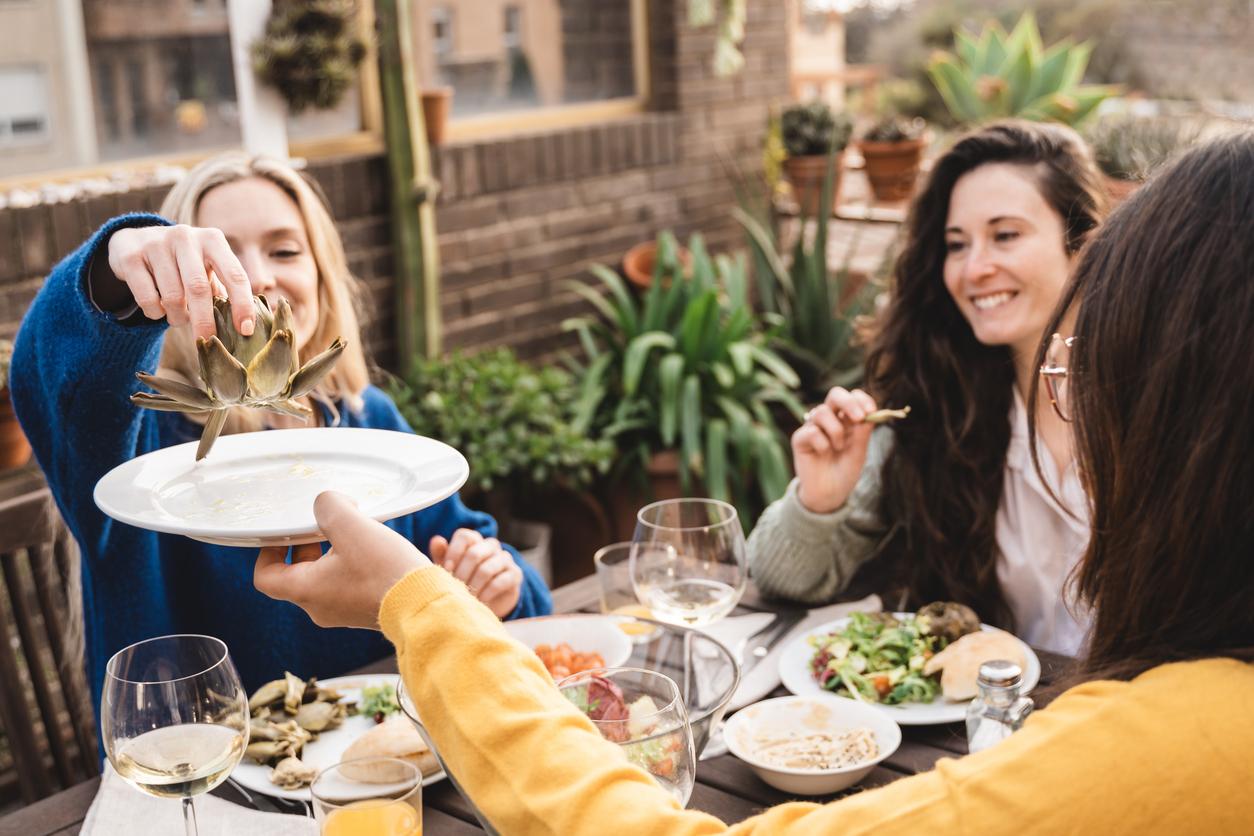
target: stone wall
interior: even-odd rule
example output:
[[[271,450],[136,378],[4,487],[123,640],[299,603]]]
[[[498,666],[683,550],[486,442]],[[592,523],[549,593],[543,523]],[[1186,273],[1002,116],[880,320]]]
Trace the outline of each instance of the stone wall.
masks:
[[[446,349],[473,350],[507,344],[529,358],[548,357],[570,343],[559,327],[562,320],[586,309],[565,283],[586,277],[589,263],[617,264],[628,247],[669,227],[682,235],[700,230],[717,250],[741,244],[729,213],[736,200],[725,168],[728,161],[756,165],[768,109],[788,96],[788,37],[784,3],[750,3],[745,70],[736,77],[720,80],[711,73],[714,27],[693,31],[684,23],[686,0],[649,0],[650,111],[603,123],[448,145],[435,151],[435,171],[443,186],[436,212],[442,263],[441,305]],[[0,210],[0,337],[10,337],[50,267],[84,240],[102,222],[118,212],[157,208],[166,189],[154,188],[29,208]],[[375,325],[367,333],[376,358],[385,368],[394,365],[394,268],[388,210],[387,170],[383,156],[315,160],[309,170],[324,186],[348,248],[351,268],[370,287]]]

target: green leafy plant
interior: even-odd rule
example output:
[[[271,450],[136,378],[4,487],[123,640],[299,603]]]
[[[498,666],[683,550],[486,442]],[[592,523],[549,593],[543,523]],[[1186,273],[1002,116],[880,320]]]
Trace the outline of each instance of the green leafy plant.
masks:
[[[1122,115],[1100,118],[1085,134],[1093,150],[1097,164],[1106,175],[1119,180],[1144,181],[1153,170],[1164,163],[1175,153],[1196,141],[1200,132],[1197,126],[1181,119],[1150,118]]]
[[[978,36],[959,30],[954,33],[954,53],[940,52],[929,62],[928,73],[953,117],[961,124],[974,124],[1001,117],[1018,117],[1040,121],[1056,121],[1071,125],[1080,123],[1093,112],[1101,102],[1117,92],[1117,86],[1081,84],[1092,48],[1090,42],[1076,44],[1068,37],[1045,49],[1035,18],[1031,12],[1025,12],[1009,35],[998,21],[989,21]]]
[[[0,390],[6,389],[8,385],[9,373],[11,365],[13,350],[13,346],[12,342],[6,339],[0,339]]]
[[[834,113],[825,102],[816,101],[808,104],[790,106],[784,110],[780,118],[780,129],[783,145],[789,157],[825,155],[832,151],[841,151],[846,147],[852,135],[853,123],[850,116],[843,112]]]
[[[864,132],[862,139],[869,142],[875,142],[894,143],[919,140],[923,135],[927,126],[925,121],[921,118],[907,119],[894,114],[881,117]]]
[[[793,392],[799,381],[791,367],[769,347],[749,304],[745,259],[709,255],[699,235],[689,240],[690,266],[682,269],[677,256],[678,244],[672,233],[659,235],[654,281],[642,300],[632,295],[617,274],[600,264],[591,268],[605,292],[577,283],[572,287],[596,309],[598,315],[567,320],[563,327],[578,333],[586,360],[573,362],[582,381],[575,423],[577,429],[597,431],[616,442],[620,452],[620,472],[642,475],[653,453],[679,449],[681,483],[690,491],[700,482],[712,497],[734,502],[745,525],[750,527],[765,504],[782,495],[789,478],[786,441],[775,422],[771,406],[779,404],[800,419],[803,409]]]
[[[277,89],[287,103],[292,113],[300,113],[310,107],[328,109],[336,106],[355,80],[357,67],[366,55],[366,45],[355,33],[355,4],[349,0],[276,0],[267,21],[264,33],[252,46],[253,69],[261,81]]]
[[[858,318],[867,314],[873,305],[876,287],[869,282],[850,294],[848,288],[850,277],[849,261],[858,241],[852,241],[843,265],[835,270],[829,270],[827,259],[830,215],[816,222],[812,239],[807,243],[804,222],[792,250],[791,261],[780,252],[769,202],[753,198],[752,188],[740,190],[740,205],[732,213],[748,235],[758,302],[770,326],[770,344],[797,372],[802,397],[809,402],[820,401],[832,386],[854,386],[863,379],[863,354],[854,337]],[[834,153],[830,158],[819,205],[830,205],[835,169]]]
[[[504,348],[469,356],[455,354],[445,359],[415,359],[412,371],[403,379],[395,378],[387,386],[400,411],[416,433],[443,441],[461,451],[469,461],[471,486],[488,496],[493,513],[506,515],[512,491],[542,489],[557,480],[574,489],[587,487],[596,476],[609,470],[615,450],[610,441],[593,439],[572,425],[578,389],[570,374],[558,367],[533,368]]]
[[[716,77],[726,77],[739,73],[746,62],[739,46],[744,41],[747,12],[747,0],[688,0],[688,25],[695,27],[703,27],[717,23],[717,34],[712,65]]]

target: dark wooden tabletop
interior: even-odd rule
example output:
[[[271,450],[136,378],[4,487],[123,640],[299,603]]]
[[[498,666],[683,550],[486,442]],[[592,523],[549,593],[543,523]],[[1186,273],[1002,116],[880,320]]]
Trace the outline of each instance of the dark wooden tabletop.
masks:
[[[728,823],[739,821],[774,805],[798,798],[765,785],[748,766],[729,754],[698,762],[697,783],[688,806],[714,814]],[[897,751],[869,774],[854,790],[883,785],[931,768],[938,759],[966,753],[965,731],[959,723],[941,726],[903,727],[903,742]],[[0,836],[65,836],[79,832],[100,780],[94,779],[27,807],[0,820]],[[423,789],[424,834],[445,834],[482,832],[468,803],[447,780]],[[591,611],[597,607],[597,581],[593,575],[553,591],[555,612]],[[1037,649],[1042,665],[1041,686],[1054,682],[1069,660],[1063,657]],[[743,610],[770,610],[771,605],[749,590],[740,604]],[[396,672],[394,658],[363,667],[359,673]],[[239,803],[246,803],[241,795],[226,784],[214,793]],[[825,802],[841,796],[805,797],[809,801]],[[787,693],[780,687],[775,695]]]

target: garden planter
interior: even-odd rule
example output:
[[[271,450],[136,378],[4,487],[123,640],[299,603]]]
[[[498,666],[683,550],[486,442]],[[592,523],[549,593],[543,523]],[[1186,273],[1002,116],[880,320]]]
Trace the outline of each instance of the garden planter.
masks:
[[[0,470],[22,467],[30,460],[32,450],[17,420],[6,388],[0,391]]]
[[[1119,205],[1141,185],[1140,181],[1120,179],[1104,175],[1106,191],[1112,207]]]
[[[926,143],[924,138],[899,142],[884,142],[862,141],[858,145],[865,162],[865,172],[877,201],[900,201],[909,199],[913,192],[920,168]]]
[[[453,91],[451,87],[428,88],[422,91],[421,98],[426,135],[429,145],[436,146],[443,144],[450,115]]]
[[[828,158],[825,154],[812,156],[790,157],[784,160],[784,168],[786,176],[792,188],[794,197],[802,214],[808,217],[817,217],[820,213],[820,203],[823,184],[828,170]],[[829,214],[837,205],[843,165],[843,150],[835,156],[832,189],[832,206],[823,208],[822,213]]]
[[[657,252],[657,246],[656,241],[647,241],[632,247],[624,256],[622,264],[625,275],[632,284],[643,290],[647,290],[652,284]],[[680,264],[684,267],[686,273],[691,264],[691,256],[687,249],[680,247],[677,253]]]
[[[646,470],[648,487],[647,494],[642,493],[637,482],[630,478],[622,478],[612,486],[606,498],[615,541],[630,541],[634,534],[637,513],[642,506],[658,500],[680,498],[684,496],[679,473],[679,455],[677,451],[669,450],[656,453],[650,457]]]

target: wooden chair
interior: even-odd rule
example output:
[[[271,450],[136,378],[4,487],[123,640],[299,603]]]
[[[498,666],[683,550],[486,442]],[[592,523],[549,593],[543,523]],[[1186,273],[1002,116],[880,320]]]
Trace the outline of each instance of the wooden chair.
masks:
[[[23,802],[30,803],[99,774],[94,713],[79,652],[67,646],[69,600],[77,567],[74,541],[61,519],[48,489],[41,488],[0,502],[0,722],[11,762],[0,764],[0,797],[13,794],[15,783]]]

